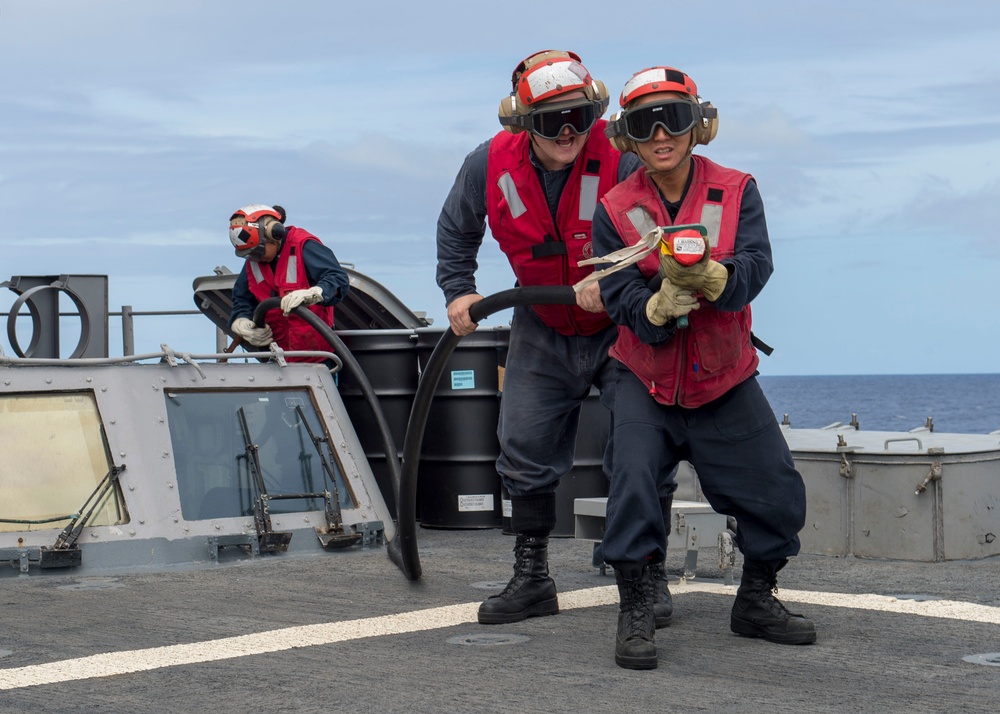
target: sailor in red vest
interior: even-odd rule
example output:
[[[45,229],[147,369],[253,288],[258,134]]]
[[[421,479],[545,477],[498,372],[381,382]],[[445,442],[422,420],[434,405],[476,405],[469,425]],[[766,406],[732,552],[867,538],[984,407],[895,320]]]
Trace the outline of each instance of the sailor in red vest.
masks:
[[[232,291],[233,306],[229,326],[231,332],[252,345],[264,347],[275,341],[283,350],[331,351],[330,343],[306,320],[289,312],[304,304],[329,326],[334,324],[333,306],[343,299],[349,288],[349,278],[330,248],[309,232],[294,226],[285,226],[285,212],[282,207],[255,204],[238,209],[230,218],[230,238],[238,256],[246,260]],[[251,318],[259,303],[272,297],[281,297],[280,307],[266,312],[264,327],[257,327]],[[322,356],[290,357],[290,361],[323,362]]]
[[[634,74],[619,98],[623,110],[609,121],[607,135],[620,150],[635,152],[646,166],[605,194],[594,216],[594,251],[602,257],[635,245],[658,227],[699,223],[707,229],[705,257],[687,267],[657,249],[635,264],[600,278],[601,293],[611,319],[618,325],[618,338],[610,352],[616,361],[615,444],[604,541],[605,561],[614,566],[621,599],[615,661],[624,668],[656,668],[651,564],[662,561],[663,521],[655,500],[680,460],[693,464],[703,491],[714,511],[736,518],[736,543],[744,558],[742,579],[731,614],[731,631],[789,645],[815,642],[814,623],[790,612],[774,597],[777,573],[799,550],[798,534],[805,520],[805,490],[775,416],[756,380],[758,357],[752,340],[750,303],[760,292],[774,269],[761,197],[753,177],[691,153],[697,144],[708,144],[718,131],[717,109],[700,98],[691,77],[671,67],[653,67]]]
[[[512,76],[512,93],[501,101],[498,117],[504,130],[469,153],[439,216],[437,235],[438,255],[437,281],[445,295],[451,329],[458,335],[470,334],[477,326],[469,317],[469,308],[483,297],[476,288],[477,257],[487,226],[512,265],[519,287],[573,285],[593,272],[578,262],[592,257],[591,220],[599,198],[640,166],[634,154],[621,155],[606,139],[603,118],[609,99],[604,83],[593,79],[576,53],[552,50],[535,53],[517,65]],[[595,283],[578,295],[576,305],[543,305],[516,307],[511,325],[498,429],[500,453],[496,466],[511,499],[511,528],[516,532],[514,574],[504,591],[483,602],[477,618],[483,624],[506,623],[559,612],[556,586],[548,572],[547,544],[556,521],[555,489],[572,468],[581,407],[593,384],[601,391],[601,402],[610,409],[614,403],[608,350],[616,335]],[[656,606],[656,626],[668,625],[672,608],[665,572],[661,567],[662,585]],[[668,521],[673,490],[663,493],[659,500]],[[605,472],[609,464],[610,445],[605,453]]]

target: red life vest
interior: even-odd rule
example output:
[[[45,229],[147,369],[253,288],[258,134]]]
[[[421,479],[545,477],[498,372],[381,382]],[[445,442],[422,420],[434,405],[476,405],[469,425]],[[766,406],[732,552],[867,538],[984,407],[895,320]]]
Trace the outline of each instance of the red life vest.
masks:
[[[288,226],[286,237],[276,260],[271,263],[262,263],[247,261],[248,286],[252,294],[260,301],[273,297],[282,297],[295,290],[309,288],[308,275],[301,258],[303,243],[311,240],[320,241],[317,237],[300,228]],[[280,309],[273,309],[266,312],[265,321],[272,330],[275,341],[285,350],[313,350],[332,351],[332,347],[325,338],[303,319],[295,315],[284,316]],[[334,311],[332,307],[316,304],[307,307],[332,328],[334,322]],[[289,358],[289,361],[322,362],[322,357],[304,357],[300,358]]]
[[[599,120],[591,130],[587,142],[574,164],[560,199],[554,224],[543,189],[529,157],[529,133],[499,132],[490,143],[487,166],[487,216],[491,232],[508,258],[520,286],[572,285],[593,272],[592,266],[578,267],[577,261],[593,257],[591,234],[592,217],[599,198],[614,186],[617,181],[620,153],[611,146],[603,131],[607,121]],[[590,313],[574,305],[533,305],[534,309],[544,323],[564,335],[596,333],[612,324],[606,312]]]
[[[633,332],[619,325],[619,338],[609,353],[630,368],[642,381],[656,400],[663,404],[694,408],[718,398],[753,374],[760,360],[751,342],[751,311],[749,305],[738,312],[718,311],[705,298],[700,298],[700,308],[688,314],[689,327],[677,330],[670,340],[659,346],[644,345]],[[720,166],[701,156],[694,155],[692,168],[693,176],[675,221],[671,219],[653,181],[642,171],[638,171],[620,184],[602,199],[612,221],[626,245],[634,245],[650,230],[658,225],[701,223],[708,228],[712,260],[733,256],[743,190],[751,175]],[[659,269],[659,251],[655,251],[639,263],[640,270],[647,278],[656,275]]]

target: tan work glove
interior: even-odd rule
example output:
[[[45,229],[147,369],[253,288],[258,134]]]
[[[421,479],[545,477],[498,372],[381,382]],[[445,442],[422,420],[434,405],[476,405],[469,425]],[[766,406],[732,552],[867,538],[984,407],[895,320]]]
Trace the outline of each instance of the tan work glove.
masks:
[[[266,346],[273,342],[273,336],[271,328],[266,325],[264,327],[258,328],[252,320],[247,318],[237,318],[231,325],[232,332],[247,342],[255,346]]]
[[[323,299],[322,289],[318,286],[314,286],[307,289],[294,290],[281,298],[280,307],[286,317],[292,310],[301,305],[312,305],[321,302]]]
[[[686,315],[694,309],[698,309],[700,305],[690,290],[678,287],[672,284],[668,280],[664,279],[659,290],[648,300],[645,309],[647,319],[656,326],[663,326],[670,320]]]
[[[710,259],[707,245],[704,257],[696,264],[686,267],[677,262],[674,257],[668,254],[661,253],[660,258],[661,274],[676,286],[700,292],[711,302],[717,300],[724,290],[728,277],[728,271],[724,265],[716,261]]]

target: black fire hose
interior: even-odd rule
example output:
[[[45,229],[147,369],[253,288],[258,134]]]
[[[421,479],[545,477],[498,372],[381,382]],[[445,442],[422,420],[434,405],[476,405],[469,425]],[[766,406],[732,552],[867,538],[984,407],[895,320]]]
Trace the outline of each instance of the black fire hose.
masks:
[[[326,339],[360,387],[363,396],[370,406],[380,434],[394,493],[400,492],[401,477],[400,465],[393,436],[375,391],[360,365],[342,340],[329,325],[305,306],[298,306],[290,312],[302,318]],[[280,298],[275,297],[266,299],[260,303],[254,311],[253,320],[258,327],[263,327],[265,314],[270,310],[280,308]],[[400,555],[398,536],[386,543],[388,557],[410,578]]]
[[[449,328],[437,343],[423,371],[417,387],[405,435],[401,470],[396,498],[397,510],[397,533],[393,543],[397,550],[395,554],[390,550],[390,556],[408,579],[415,581],[422,575],[416,539],[416,503],[418,466],[425,428],[433,396],[449,358],[461,339]],[[472,305],[469,312],[472,320],[477,322],[494,313],[511,307],[535,304],[576,304],[576,294],[571,286],[540,286],[510,289],[488,296]]]

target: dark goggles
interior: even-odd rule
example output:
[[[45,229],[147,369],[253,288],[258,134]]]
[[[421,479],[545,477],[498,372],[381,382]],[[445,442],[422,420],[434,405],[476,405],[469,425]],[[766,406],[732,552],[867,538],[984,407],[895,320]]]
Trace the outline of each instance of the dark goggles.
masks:
[[[646,142],[652,139],[657,126],[661,126],[670,136],[680,136],[692,130],[700,118],[699,107],[691,102],[683,101],[673,101],[668,103],[643,105],[626,111],[623,116],[625,135],[636,142]]]
[[[583,134],[591,130],[597,119],[594,103],[587,104],[533,112],[529,115],[530,121],[529,130],[534,134],[543,138],[553,140],[558,138],[566,126],[575,134]]]

